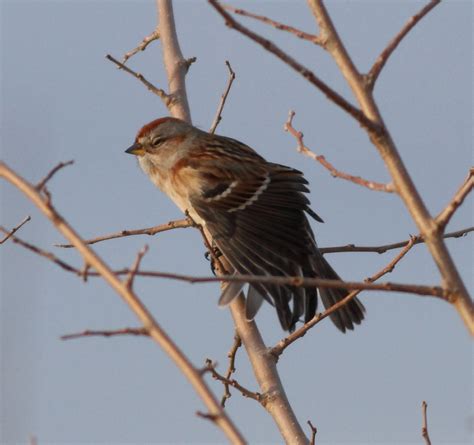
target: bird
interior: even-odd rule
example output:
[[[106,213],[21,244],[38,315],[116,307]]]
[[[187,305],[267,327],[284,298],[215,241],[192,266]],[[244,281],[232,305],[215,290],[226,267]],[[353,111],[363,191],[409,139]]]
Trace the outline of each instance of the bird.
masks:
[[[182,120],[172,117],[162,117],[152,121],[139,129],[133,144],[125,152],[136,156],[141,168],[154,184],[197,224],[203,227],[212,238],[213,247],[225,258],[232,269],[229,273],[237,275],[307,277],[340,280],[339,276],[323,256],[318,247],[308,217],[320,222],[324,222],[310,207],[308,182],[300,170],[268,161],[247,145],[235,139],[206,132]],[[283,330],[292,332],[299,321],[307,322],[315,316],[319,295],[326,309],[347,297],[347,290],[338,288],[322,288],[279,285],[270,282],[252,283],[248,285],[245,310],[248,321],[254,319],[264,299],[274,307]],[[352,329],[364,319],[365,308],[357,298],[353,299],[330,315],[332,322],[342,333]],[[246,284],[230,281],[219,298],[219,306],[229,305]]]

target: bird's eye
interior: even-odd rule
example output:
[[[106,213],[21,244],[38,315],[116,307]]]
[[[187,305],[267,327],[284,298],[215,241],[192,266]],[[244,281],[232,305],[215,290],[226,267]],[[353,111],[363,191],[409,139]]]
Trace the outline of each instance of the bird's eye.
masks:
[[[165,138],[161,137],[156,137],[152,140],[151,144],[155,147],[159,146],[163,141],[164,143]]]

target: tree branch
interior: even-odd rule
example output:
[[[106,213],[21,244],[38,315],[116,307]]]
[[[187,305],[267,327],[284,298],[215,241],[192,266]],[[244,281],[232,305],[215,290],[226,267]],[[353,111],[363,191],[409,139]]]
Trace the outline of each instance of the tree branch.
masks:
[[[443,211],[436,217],[436,221],[438,225],[440,231],[443,232],[452,217],[456,211],[462,204],[467,195],[471,192],[474,186],[474,167],[471,168],[467,177],[453,198]]]
[[[185,219],[176,220],[160,225],[142,229],[126,229],[121,231],[106,235],[104,235],[94,238],[88,240],[84,240],[84,243],[89,245],[108,240],[125,237],[137,235],[149,235],[151,236],[156,234],[174,229],[181,228],[185,228],[192,227],[193,223],[189,219],[185,218]],[[55,244],[56,247],[67,248],[71,248],[75,246],[69,244]]]
[[[230,308],[236,329],[245,347],[251,363],[253,370],[262,393],[269,397],[264,406],[276,423],[285,442],[289,444],[307,444],[308,440],[291,406],[280,378],[276,365],[276,359],[269,351],[263,340],[255,322],[247,320],[245,313],[245,299],[242,293],[231,303]]]
[[[275,28],[292,34],[303,40],[307,40],[311,42],[324,48],[325,44],[324,40],[319,37],[319,36],[305,32],[301,30],[286,24],[281,23],[277,21],[271,19],[265,16],[259,15],[253,13],[240,8],[234,8],[233,6],[226,4],[225,6],[223,3],[222,7],[238,15],[240,15],[254,19],[274,27]]]
[[[405,246],[409,240],[405,240],[400,242],[376,246],[360,246],[352,244],[348,244],[343,246],[322,247],[318,249],[324,254],[329,253],[354,252],[374,252],[380,254],[382,254],[388,251]],[[443,238],[456,238],[463,237],[469,233],[474,231],[474,226],[460,230],[443,234]],[[413,236],[415,245],[418,244],[425,243],[423,236],[419,234],[420,235]]]
[[[136,270],[134,274],[136,276],[170,279],[180,281],[184,281],[192,284],[216,282],[269,283],[280,285],[288,285],[296,287],[342,288],[349,290],[388,291],[406,293],[413,293],[422,296],[431,296],[440,298],[449,301],[452,297],[452,292],[441,287],[435,286],[394,283],[388,282],[376,284],[365,282],[354,282],[338,280],[315,278],[307,278],[299,276],[266,276],[244,275],[231,275],[221,274],[218,276],[197,276],[157,271]],[[19,244],[35,253],[48,259],[63,269],[78,276],[84,276],[85,273],[83,269],[76,268],[61,260],[52,253],[39,248],[24,241],[12,235],[12,241]],[[131,269],[125,268],[112,271],[117,276],[131,274]],[[102,274],[92,271],[88,271],[86,275],[93,278]],[[0,226],[0,231],[7,232],[4,228]],[[219,261],[226,260],[222,256]]]
[[[141,327],[142,328],[124,328],[116,330],[85,330],[81,332],[63,335],[59,338],[62,340],[68,340],[81,338],[86,337],[98,336],[107,337],[128,335],[135,336],[149,336],[148,332],[145,328]]]
[[[129,290],[133,290],[133,285],[134,279],[137,274],[139,271],[139,267],[142,260],[144,256],[147,252],[148,251],[148,247],[146,244],[138,253],[136,259],[134,263],[130,269],[125,280],[125,285]]]
[[[225,89],[223,94],[221,95],[221,99],[218,106],[214,120],[209,131],[210,133],[214,134],[216,129],[218,125],[222,119],[222,113],[226,100],[231,88],[233,82],[235,78],[235,72],[233,71],[229,61],[224,61],[229,71],[228,81]]]
[[[215,366],[211,360],[207,358],[206,363],[206,370],[210,372],[213,378],[223,383],[226,388],[231,386],[240,391],[243,396],[254,400],[264,405],[265,403],[265,396],[259,393],[251,391],[241,385],[234,379],[230,379],[222,375],[216,371]]]
[[[41,192],[45,190],[45,186],[50,179],[60,170],[70,165],[74,164],[74,160],[69,160],[71,161],[61,162],[52,169],[36,186],[36,189]]]
[[[227,416],[199,373],[186,356],[158,324],[152,315],[139,299],[135,293],[126,286],[112,271],[82,240],[74,230],[54,208],[48,198],[43,198],[37,189],[18,175],[4,163],[0,161],[0,175],[27,196],[33,203],[74,246],[83,257],[85,262],[95,269],[116,292],[129,307],[141,322],[153,340],[160,345],[190,382],[208,409],[216,418],[215,422],[233,443],[244,444],[244,440],[235,426]]]
[[[168,109],[173,106],[174,99],[173,95],[165,92],[164,90],[157,87],[150,82],[140,73],[136,72],[113,57],[107,53],[106,58],[115,64],[121,69],[128,73],[137,79],[143,84],[145,85],[147,89],[160,98]]]
[[[232,374],[236,371],[235,364],[236,354],[238,350],[241,346],[242,342],[237,332],[235,332],[233,345],[227,355],[229,359],[229,363],[227,371],[225,377],[227,380],[231,379]],[[221,399],[221,407],[225,407],[226,402],[231,396],[229,389],[230,384],[224,384],[225,391],[223,396]]]
[[[173,5],[171,0],[157,0],[158,18],[158,23],[162,45],[162,56],[167,74],[169,91],[174,100],[168,107],[169,110],[173,116],[184,120],[192,124],[191,114],[187,97],[185,79],[190,63],[183,58],[176,32],[173,10]]]
[[[395,192],[394,184],[384,184],[364,179],[359,176],[355,176],[339,171],[321,155],[317,155],[304,144],[303,137],[304,136],[302,132],[298,131],[292,126],[292,122],[295,112],[290,109],[288,119],[284,126],[285,131],[289,132],[298,142],[297,151],[303,154],[318,162],[330,172],[333,177],[341,178],[362,186],[374,191],[379,191],[391,193]]]
[[[9,231],[5,231],[7,230],[3,228],[0,228],[6,232],[6,233],[5,237],[1,240],[0,241],[0,245],[7,241],[10,237],[11,237],[25,224],[31,220],[31,218],[32,217],[28,216],[24,218],[19,224]]]
[[[315,445],[315,438],[317,433],[317,429],[308,419],[307,423],[309,426],[311,430],[311,436],[310,445]]]
[[[389,43],[376,60],[369,72],[365,77],[366,85],[372,91],[376,82],[387,61],[402,40],[420,20],[432,10],[442,0],[432,0],[421,9],[419,13],[411,17],[399,32]]]
[[[147,36],[142,40],[138,46],[131,50],[126,53],[125,54],[122,60],[122,64],[126,64],[127,60],[139,52],[145,50],[152,41],[158,40],[160,36],[158,28],[156,28],[151,34]]]
[[[431,445],[431,441],[429,435],[428,429],[427,412],[427,402],[423,400],[422,405],[422,419],[423,417],[422,426],[422,436],[426,445]]]

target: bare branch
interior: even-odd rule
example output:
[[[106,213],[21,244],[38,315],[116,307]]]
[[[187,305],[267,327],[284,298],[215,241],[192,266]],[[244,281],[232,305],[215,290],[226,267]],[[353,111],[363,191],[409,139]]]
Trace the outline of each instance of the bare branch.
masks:
[[[428,429],[427,412],[427,406],[428,406],[426,401],[422,401],[422,419],[423,417],[422,426],[422,436],[425,442],[425,445],[431,445],[431,441],[429,435]]]
[[[442,0],[431,0],[428,4],[423,7],[417,14],[411,17],[395,37],[391,40],[387,46],[378,57],[369,72],[365,77],[366,83],[369,89],[373,90],[376,81],[387,61],[402,40],[420,20],[432,10]]]
[[[222,7],[236,14],[255,19],[262,22],[274,27],[274,28],[293,34],[299,38],[305,40],[309,41],[324,48],[325,44],[325,40],[316,35],[308,33],[296,28],[289,25],[278,22],[267,17],[266,16],[258,15],[240,8],[235,8],[232,6],[227,4],[223,4]]]
[[[148,331],[143,327],[141,328],[124,328],[116,330],[85,330],[81,332],[63,335],[59,338],[62,340],[68,340],[81,338],[86,337],[98,336],[107,337],[127,335],[136,336],[149,336]]]
[[[176,220],[164,224],[142,229],[126,229],[111,234],[105,235],[83,241],[87,244],[93,244],[104,241],[119,238],[138,235],[148,235],[152,236],[156,234],[170,230],[182,228],[195,227],[196,224],[188,218]],[[387,251],[405,246],[408,240],[400,241],[400,242],[377,246],[361,246],[350,244],[340,246],[320,247],[319,250],[324,254],[328,253],[351,252],[375,252],[381,254]],[[474,226],[468,228],[444,234],[443,238],[458,238],[466,235],[474,230]],[[414,244],[424,243],[423,235],[416,235]],[[56,247],[67,248],[75,247],[70,244],[55,244]]]
[[[163,60],[167,75],[169,93],[174,99],[168,108],[173,116],[184,120],[191,124],[191,114],[187,97],[185,79],[190,63],[185,60],[182,54],[177,36],[173,10],[173,4],[171,0],[157,0],[158,10],[158,18],[162,48],[162,52]]]
[[[389,282],[375,284],[368,282],[354,282],[335,280],[316,278],[306,278],[299,276],[271,276],[237,275],[204,276],[204,277],[156,271],[152,271],[136,270],[135,276],[162,278],[188,282],[192,284],[200,283],[219,282],[267,283],[279,285],[289,285],[297,287],[342,288],[349,290],[387,291],[416,294],[422,296],[431,296],[450,301],[452,294],[451,290],[435,286],[393,283]],[[53,254],[23,241],[12,235],[12,241],[19,244],[35,253],[48,259],[67,271],[73,273],[78,276],[83,276],[83,271],[68,264],[61,260]],[[114,276],[126,275],[130,275],[130,269],[125,268],[113,271]],[[89,277],[94,277],[102,274],[92,271],[87,273]],[[337,304],[345,305],[345,299]],[[221,258],[218,258],[216,262],[221,263]],[[7,232],[4,228],[0,227],[1,231]],[[341,306],[335,305],[337,309]]]
[[[121,231],[87,240],[84,240],[84,243],[89,245],[108,240],[125,237],[137,235],[152,235],[174,229],[193,227],[193,222],[186,218],[184,219],[176,220],[160,225],[142,229],[131,229],[121,230]],[[69,244],[55,244],[56,247],[67,248],[71,248],[75,246]]]
[[[229,359],[229,365],[225,377],[228,380],[230,380],[232,375],[235,371],[235,360],[237,351],[241,347],[242,343],[240,337],[237,332],[235,332],[233,345],[227,355]],[[231,396],[229,389],[229,383],[224,383],[225,392],[221,400],[221,407],[225,407],[226,402]]]
[[[141,261],[148,250],[148,245],[145,245],[138,253],[135,261],[132,267],[129,272],[125,281],[125,286],[130,290],[132,290],[133,286],[134,279],[138,272]]]
[[[7,241],[10,237],[11,237],[25,224],[31,220],[31,216],[27,216],[16,226],[8,232],[6,233],[5,237],[1,240],[0,241],[0,245]],[[2,227],[2,231],[7,229],[3,229]]]
[[[69,160],[71,161],[61,162],[52,169],[36,186],[36,189],[41,192],[41,191],[45,191],[45,186],[48,181],[60,170],[65,167],[73,164],[75,160]]]
[[[115,64],[121,69],[128,73],[137,79],[146,86],[148,90],[157,95],[163,102],[168,109],[172,108],[173,102],[173,97],[171,94],[167,94],[163,89],[158,88],[150,82],[141,74],[136,72],[113,57],[107,53],[106,58]]]
[[[226,414],[198,371],[186,356],[159,325],[134,292],[128,288],[98,256],[86,245],[75,231],[54,208],[49,199],[45,199],[36,188],[18,175],[4,163],[0,161],[0,176],[24,193],[64,236],[74,244],[86,263],[93,267],[116,292],[123,300],[142,323],[152,339],[166,352],[189,381],[211,413],[218,417],[216,423],[233,443],[244,444],[245,441],[235,426]]]
[[[300,276],[266,276],[244,275],[223,275],[216,277],[202,277],[171,273],[152,271],[139,271],[136,275],[143,276],[165,278],[192,283],[227,282],[260,283],[269,283],[279,285],[288,285],[296,287],[342,288],[349,290],[386,291],[416,294],[422,296],[431,296],[440,298],[450,302],[452,292],[448,289],[445,289],[438,286],[431,286],[411,284],[406,284],[387,282],[378,284],[365,282],[354,282],[338,280],[315,278],[304,278]],[[126,273],[122,270],[115,273],[119,274]]]
[[[445,228],[456,211],[462,204],[467,195],[470,193],[474,186],[474,167],[471,168],[467,177],[448,205],[446,207],[436,218],[436,222],[438,225],[440,231],[443,232]]]
[[[227,26],[235,30],[248,37],[260,45],[265,49],[283,61],[320,90],[331,101],[337,105],[349,114],[355,119],[364,127],[376,132],[380,131],[380,127],[376,125],[360,110],[350,103],[338,93],[330,87],[310,70],[298,62],[288,54],[281,49],[271,41],[253,32],[236,21],[229,13],[225,11],[221,4],[216,0],[208,0],[209,2],[224,19]]]
[[[217,372],[213,363],[210,359],[206,359],[206,368],[211,374],[214,379],[219,381],[223,383],[224,385],[231,386],[238,390],[245,397],[250,398],[264,405],[265,405],[265,398],[261,393],[251,391],[240,384],[234,379],[229,379]]]
[[[373,252],[381,254],[394,249],[404,247],[409,240],[405,240],[400,242],[390,244],[375,246],[359,246],[352,244],[348,244],[343,246],[323,247],[318,249],[324,254],[329,253],[352,252]],[[464,229],[443,234],[443,238],[458,238],[466,236],[469,233],[474,231],[474,226]],[[414,240],[413,244],[420,244],[425,242],[425,241],[422,235],[417,235],[412,237]]]
[[[245,299],[242,293],[231,303],[230,308],[236,329],[246,350],[257,381],[263,393],[267,394],[271,389],[271,397],[267,397],[265,409],[270,413],[276,424],[285,442],[295,444],[307,444],[308,440],[292,408],[287,396],[276,366],[276,360],[264,342],[256,324],[254,320],[250,321],[247,319],[245,309]]]
[[[218,415],[210,413],[205,413],[201,411],[196,411],[196,415],[201,418],[208,420],[216,424],[219,417]]]
[[[221,95],[221,99],[218,106],[214,120],[209,131],[210,133],[214,134],[216,129],[218,125],[222,119],[222,113],[226,100],[231,88],[233,82],[235,78],[235,72],[233,71],[229,61],[224,61],[229,71],[229,75],[227,84],[223,94]]]
[[[82,276],[82,271],[67,263],[62,260],[52,253],[42,249],[19,238],[11,234],[11,239],[13,243],[18,244],[28,250],[29,250],[38,255],[45,258],[58,265],[58,266],[66,271],[71,272],[77,275]],[[9,233],[4,227],[0,226],[0,231],[4,233]],[[93,276],[93,273],[88,274]],[[94,275],[97,276],[97,273]]]
[[[90,265],[86,262],[85,261],[82,269],[81,272],[82,277],[84,282],[87,282],[90,269]]]
[[[130,58],[139,52],[145,50],[152,41],[158,40],[160,36],[158,28],[151,33],[151,34],[147,36],[142,40],[138,46],[131,50],[126,53],[125,54],[122,60],[122,63],[125,64],[128,60]]]
[[[314,426],[313,425],[309,419],[307,422],[311,430],[311,436],[310,445],[315,445],[315,439],[317,432],[317,428]]]
[[[379,191],[391,193],[396,192],[393,183],[384,184],[364,179],[359,176],[355,176],[339,171],[321,155],[317,155],[304,144],[302,132],[298,131],[292,126],[292,122],[295,112],[290,109],[288,119],[284,126],[285,131],[289,132],[293,136],[294,136],[298,143],[297,150],[301,153],[309,157],[323,165],[329,171],[333,177],[338,177],[360,185],[374,191]]]
[[[343,299],[326,310],[325,312],[317,314],[309,321],[282,340],[275,346],[271,350],[272,353],[277,359],[289,345],[305,335],[308,331],[322,320],[346,304],[358,295],[362,290],[356,290],[351,292]],[[414,245],[414,238],[411,238],[403,249],[382,269],[370,277],[366,278],[365,283],[372,283],[380,278],[384,275],[393,271],[398,262],[403,258]]]

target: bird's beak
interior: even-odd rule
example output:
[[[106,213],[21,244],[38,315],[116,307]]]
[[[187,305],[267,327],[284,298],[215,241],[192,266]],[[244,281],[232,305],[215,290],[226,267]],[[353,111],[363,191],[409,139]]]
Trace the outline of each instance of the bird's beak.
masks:
[[[128,148],[125,152],[126,153],[138,156],[143,156],[145,153],[145,151],[143,147],[140,143],[136,142],[133,145]]]

